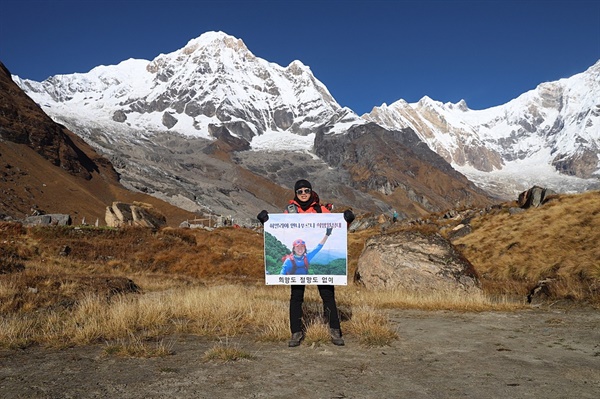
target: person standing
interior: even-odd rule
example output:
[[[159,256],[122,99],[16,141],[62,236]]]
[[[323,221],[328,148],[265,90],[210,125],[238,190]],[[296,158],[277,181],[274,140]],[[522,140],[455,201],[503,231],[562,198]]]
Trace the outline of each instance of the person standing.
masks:
[[[294,188],[295,195],[293,199],[289,201],[284,213],[330,213],[328,208],[320,204],[318,195],[312,189],[312,185],[308,180],[300,179],[295,183]],[[302,306],[304,299],[305,285],[291,285],[291,292],[289,310],[290,329],[292,334],[289,343],[289,347],[295,347],[300,345],[305,336],[302,320],[303,313]],[[329,322],[331,340],[334,345],[340,346],[345,345],[340,325],[340,320],[335,298],[335,291],[333,285],[317,285],[323,303],[324,313]],[[355,219],[354,214],[349,210],[344,211],[344,219],[349,225]],[[263,224],[268,220],[268,212],[263,210],[257,215],[257,219]]]

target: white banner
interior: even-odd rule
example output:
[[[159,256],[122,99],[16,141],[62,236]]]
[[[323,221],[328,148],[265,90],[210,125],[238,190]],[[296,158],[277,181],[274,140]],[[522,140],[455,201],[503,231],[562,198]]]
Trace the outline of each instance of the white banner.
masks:
[[[264,225],[264,239],[265,281],[267,285],[315,285],[319,284],[336,285],[347,285],[347,225],[341,213],[304,213],[302,214],[269,214],[269,219]]]

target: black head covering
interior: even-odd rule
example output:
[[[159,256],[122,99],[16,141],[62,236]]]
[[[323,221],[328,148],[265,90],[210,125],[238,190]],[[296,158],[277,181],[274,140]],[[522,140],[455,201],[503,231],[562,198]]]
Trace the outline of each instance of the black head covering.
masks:
[[[312,186],[310,182],[308,180],[302,179],[300,180],[299,180],[295,183],[294,190],[295,191],[301,188],[308,188],[312,190]]]

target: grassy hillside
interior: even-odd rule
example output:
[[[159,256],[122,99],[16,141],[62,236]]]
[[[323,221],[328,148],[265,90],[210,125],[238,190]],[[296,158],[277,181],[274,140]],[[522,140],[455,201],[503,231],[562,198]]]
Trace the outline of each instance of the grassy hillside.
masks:
[[[514,293],[525,295],[542,280],[546,280],[551,290],[551,297],[600,302],[600,192],[594,191],[581,194],[557,196],[538,208],[531,208],[522,213],[510,214],[506,206],[501,212],[480,215],[471,221],[473,232],[455,241],[464,254],[473,264],[480,275],[485,289],[489,292]]]
[[[288,334],[287,317],[288,286],[264,287],[263,232],[244,228],[222,228],[214,230],[166,228],[156,231],[142,228],[44,227],[26,228],[15,222],[0,222],[0,342],[9,347],[21,347],[37,343],[58,346],[130,339],[135,347],[175,332],[209,335],[253,332],[262,340],[285,340]],[[450,236],[456,225],[470,223],[472,233],[456,239],[454,243],[474,266],[480,278],[484,293],[476,298],[450,292],[423,294],[400,292],[371,292],[355,286],[339,287],[338,300],[345,330],[376,344],[384,344],[396,336],[387,326],[385,308],[403,308],[473,310],[515,309],[526,305],[527,294],[543,280],[546,298],[551,301],[568,300],[575,304],[600,305],[600,191],[582,194],[558,196],[542,206],[518,213],[510,212],[511,204],[476,210],[463,211],[453,218],[442,215],[431,215],[426,219],[377,227],[349,234],[349,276],[353,275],[366,240],[372,236],[401,229],[417,229],[423,232]],[[308,290],[306,305],[315,340],[327,340],[327,332],[319,321],[320,300],[315,290]]]
[[[50,274],[63,272],[71,278],[86,275],[126,276],[132,279],[156,280],[158,285],[165,285],[171,280],[208,284],[227,282],[263,283],[263,241],[262,232],[250,229],[222,228],[214,230],[165,228],[156,232],[141,228],[114,229],[69,227],[57,228],[25,228],[16,223],[0,223],[0,281],[22,279],[35,274]],[[514,214],[509,213],[510,203],[486,212],[478,211],[470,221],[473,232],[453,242],[474,266],[480,277],[484,289],[491,294],[499,293],[524,297],[540,280],[552,279],[558,289],[552,294],[557,298],[570,298],[580,300],[598,300],[600,278],[600,193],[596,191],[582,194],[558,196],[542,206]],[[424,222],[395,225],[389,232],[399,229],[417,229],[447,235],[452,226],[461,222],[460,217],[450,220],[433,216]],[[349,275],[352,276],[364,244],[369,237],[382,233],[378,227],[349,234]],[[26,273],[10,273],[22,269]]]

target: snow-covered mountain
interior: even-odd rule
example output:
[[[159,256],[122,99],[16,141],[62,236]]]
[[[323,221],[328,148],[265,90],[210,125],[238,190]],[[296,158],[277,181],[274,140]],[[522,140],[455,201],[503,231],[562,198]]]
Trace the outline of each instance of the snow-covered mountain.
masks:
[[[377,108],[362,117],[339,105],[320,81],[299,60],[283,67],[252,55],[241,40],[221,32],[207,32],[175,52],[160,55],[151,61],[129,59],[117,65],[96,67],[87,73],[54,76],[42,82],[12,78],[51,117],[80,136],[112,161],[126,187],[146,192],[184,208],[222,214],[248,213],[248,203],[258,208],[279,204],[278,187],[289,187],[298,176],[310,176],[330,199],[352,198],[352,207],[374,212],[388,212],[391,207],[404,208],[411,217],[453,206],[485,203],[484,195],[461,175],[450,168],[449,163],[494,194],[514,198],[514,194],[534,184],[544,184],[552,180],[529,180],[529,172],[554,179],[557,184],[548,186],[558,191],[590,189],[598,182],[598,107],[592,104],[598,96],[598,64],[583,74],[567,80],[545,84],[505,105],[482,111],[469,110],[465,104],[442,104],[426,98],[413,105],[402,101]],[[551,158],[562,170],[589,180],[559,174],[547,159]],[[254,186],[265,186],[263,178],[271,184],[268,195]],[[565,126],[582,126],[579,132],[564,128]],[[432,149],[423,144],[415,133]]]
[[[168,54],[162,54],[151,61],[130,59],[113,66],[99,66],[84,74],[56,75],[40,83],[13,77],[17,84],[51,116],[66,123],[90,128],[101,127],[116,132],[132,128],[149,134],[167,131],[191,137],[212,139],[218,128],[224,127],[233,135],[254,143],[254,147],[261,148],[266,145],[273,144],[273,140],[254,140],[257,136],[266,135],[281,145],[291,144],[294,149],[310,147],[316,130],[347,120],[360,123],[360,118],[349,109],[340,107],[324,85],[315,78],[308,67],[295,60],[285,68],[255,56],[247,49],[242,40],[219,32],[208,32],[195,39],[190,40],[184,48]]]
[[[464,101],[444,104],[425,97],[418,102],[410,104],[402,100],[375,108],[363,118],[392,130],[410,127],[434,150],[461,172],[482,187],[502,196],[512,195],[536,184],[554,188],[558,191],[573,190],[577,191],[600,187],[600,61],[584,72],[559,81],[543,83],[536,88],[503,105],[483,110],[471,110]]]
[[[312,153],[316,132],[333,134],[345,132],[348,127],[368,123],[352,111],[339,105],[321,82],[316,79],[308,67],[297,60],[284,67],[254,56],[241,40],[220,32],[207,32],[187,43],[183,48],[168,54],[161,54],[151,61],[130,59],[112,66],[99,66],[86,73],[53,76],[41,83],[12,76],[13,80],[51,117],[83,138],[102,154],[111,160],[126,187],[148,193],[194,212],[205,212],[228,215],[247,214],[248,203],[258,207],[273,206],[273,201],[240,186],[251,183],[239,176],[241,168],[252,167],[254,173],[270,174],[270,179],[277,185],[290,185],[300,173],[311,173],[317,181],[327,165]],[[290,157],[285,154],[264,156],[263,151],[296,151],[301,153],[304,165],[273,173],[265,172],[282,169]],[[235,161],[252,165],[232,165],[228,157],[219,155],[226,145],[226,151],[250,151],[237,157]],[[363,195],[362,204],[375,204],[376,209],[386,209],[386,205]],[[336,174],[322,179],[341,179]],[[356,200],[363,194],[357,193]]]

